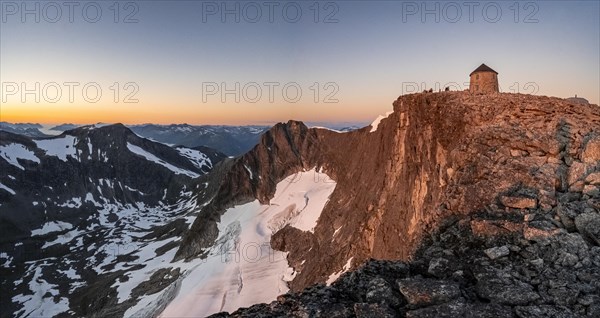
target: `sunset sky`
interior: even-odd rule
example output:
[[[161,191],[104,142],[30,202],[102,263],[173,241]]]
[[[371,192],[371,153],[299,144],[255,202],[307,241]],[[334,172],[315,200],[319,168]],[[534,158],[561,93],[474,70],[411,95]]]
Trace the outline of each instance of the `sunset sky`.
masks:
[[[76,2],[72,16],[62,2],[55,2],[60,8],[46,6],[46,2],[2,2],[0,32],[0,80],[2,87],[0,106],[0,121],[52,123],[91,123],[95,122],[221,124],[269,124],[290,119],[330,122],[369,122],[380,114],[390,110],[395,99],[418,83],[421,88],[442,88],[452,81],[467,89],[469,73],[483,62],[498,71],[501,90],[567,98],[576,94],[598,105],[600,98],[600,7],[598,1],[543,1],[532,4],[508,2],[478,2],[471,13],[465,2],[455,2],[460,10],[443,2],[355,1],[321,2],[283,2],[271,8],[260,1],[248,6],[247,2],[143,1],[111,7],[114,1]],[[232,92],[239,82],[239,93],[220,94],[222,82]],[[222,14],[223,5],[233,13],[239,5],[239,24],[234,13]],[[34,13],[23,14],[23,9],[35,12],[38,5],[39,24]],[[22,87],[34,91],[22,96]],[[123,102],[131,92],[130,103]],[[95,94],[97,87],[102,93],[101,97]],[[422,16],[423,8],[431,13]],[[87,96],[82,90],[87,83]],[[303,95],[295,95],[298,87]]]

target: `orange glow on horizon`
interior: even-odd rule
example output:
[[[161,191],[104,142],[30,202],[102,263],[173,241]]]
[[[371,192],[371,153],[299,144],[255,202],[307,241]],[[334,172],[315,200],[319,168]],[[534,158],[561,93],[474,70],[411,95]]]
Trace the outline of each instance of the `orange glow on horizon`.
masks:
[[[0,108],[0,121],[19,123],[59,124],[66,123],[80,124],[107,123],[140,124],[150,123],[163,124],[185,123],[195,125],[211,124],[216,125],[269,125],[279,122],[285,122],[291,119],[295,120],[317,122],[367,122],[372,120],[379,114],[391,109],[391,103],[387,102],[389,106],[378,111],[377,108],[354,105],[330,104],[324,107],[318,104],[306,105],[295,104],[290,106],[277,107],[272,105],[262,106],[253,104],[249,105],[236,104],[230,107],[225,107],[221,104],[213,105],[184,105],[171,106],[140,104],[116,104],[84,106],[47,104],[3,104]]]

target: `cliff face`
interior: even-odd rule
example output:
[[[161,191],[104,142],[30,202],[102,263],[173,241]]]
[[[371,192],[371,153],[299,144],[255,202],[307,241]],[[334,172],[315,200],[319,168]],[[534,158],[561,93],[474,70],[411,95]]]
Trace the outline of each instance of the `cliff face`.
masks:
[[[529,208],[549,212],[560,208],[560,199],[573,193],[590,197],[598,193],[598,177],[600,154],[600,108],[595,105],[572,105],[561,99],[515,94],[472,95],[466,91],[404,95],[394,102],[394,112],[375,127],[368,127],[352,132],[342,133],[321,129],[310,129],[298,122],[277,125],[264,135],[259,145],[222,169],[220,185],[211,204],[205,207],[185,238],[175,259],[197,257],[217,238],[216,223],[226,207],[256,199],[266,204],[272,196],[277,183],[294,172],[316,168],[336,181],[337,185],[321,215],[313,234],[287,227],[272,236],[271,246],[275,249],[289,252],[287,261],[298,273],[290,285],[292,290],[299,290],[315,283],[324,283],[331,274],[342,271],[348,263],[353,269],[370,258],[409,260],[425,237],[450,220],[478,213],[494,214]],[[485,220],[473,225],[481,236],[500,230],[495,225]],[[523,226],[515,225],[513,231],[525,231]]]

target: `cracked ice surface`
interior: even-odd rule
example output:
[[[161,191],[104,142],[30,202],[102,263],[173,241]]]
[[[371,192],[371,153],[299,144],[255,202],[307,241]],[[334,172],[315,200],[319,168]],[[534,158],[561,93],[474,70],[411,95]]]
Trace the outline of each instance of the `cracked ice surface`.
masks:
[[[286,253],[272,250],[270,246],[270,236],[288,224],[305,231],[312,231],[336,184],[332,180],[324,181],[315,179],[316,170],[300,173],[279,183],[274,197],[268,205],[262,205],[256,201],[228,209],[223,215],[218,225],[219,237],[207,258],[203,260],[196,260],[184,274],[178,294],[162,313],[160,317],[199,317],[222,311],[231,311],[258,303],[274,301],[277,296],[288,291],[287,282],[294,278],[295,273],[289,266],[286,259]]]

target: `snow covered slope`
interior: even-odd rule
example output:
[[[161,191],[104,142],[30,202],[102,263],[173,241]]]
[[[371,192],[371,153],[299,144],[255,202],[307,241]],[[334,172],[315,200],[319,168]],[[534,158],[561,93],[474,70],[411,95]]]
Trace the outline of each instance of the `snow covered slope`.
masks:
[[[173,285],[178,291],[174,296],[174,288],[166,288],[161,292],[143,297],[137,304],[125,313],[125,317],[141,317],[149,315],[174,298],[166,307],[160,317],[199,317],[222,311],[228,311],[258,303],[272,301],[279,295],[288,291],[287,282],[295,276],[294,270],[288,266],[285,253],[273,250],[270,246],[271,235],[287,225],[306,231],[312,231],[336,184],[331,181],[315,180],[316,171],[312,170],[293,175],[278,184],[275,195],[268,205],[261,205],[258,200],[228,209],[222,216],[218,225],[219,237],[205,259],[196,259],[188,263],[182,261],[166,264],[155,260],[151,263],[161,265],[153,269],[144,268],[147,277],[162,267],[179,269],[182,273],[178,281]],[[174,255],[169,253],[162,258],[169,259]]]
[[[383,115],[379,115],[371,124],[371,129],[370,131],[371,133],[377,131],[377,129],[381,121],[389,117],[393,112],[394,111],[390,111]]]
[[[49,316],[122,316],[126,309],[134,305],[141,294],[154,292],[152,284],[138,286],[149,279],[154,269],[171,261],[184,231],[189,227],[199,210],[198,205],[209,200],[211,196],[204,192],[208,184],[207,173],[226,156],[206,147],[208,155],[201,150],[182,147],[175,148],[138,137],[122,124],[102,127],[88,126],[69,131],[55,137],[41,139],[0,131],[0,241],[0,290],[0,317],[7,313],[16,317]]]

